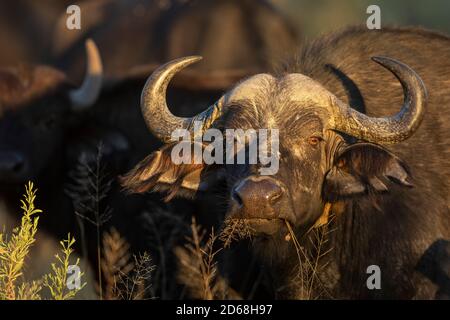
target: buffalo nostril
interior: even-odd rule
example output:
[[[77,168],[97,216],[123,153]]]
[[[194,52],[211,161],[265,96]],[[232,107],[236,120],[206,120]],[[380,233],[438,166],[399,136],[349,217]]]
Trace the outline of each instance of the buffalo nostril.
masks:
[[[281,199],[282,195],[282,191],[280,190],[274,193],[269,196],[268,197],[268,201],[270,205],[274,205],[275,204]]]
[[[237,191],[233,191],[232,194],[232,198],[241,208],[243,205],[243,201],[241,197],[238,193]]]
[[[251,215],[269,216],[278,206],[283,197],[283,189],[275,179],[261,177],[249,178],[240,181],[238,185],[234,187],[231,194],[231,198],[234,204],[240,208],[240,209],[245,208],[245,210],[252,213]]]

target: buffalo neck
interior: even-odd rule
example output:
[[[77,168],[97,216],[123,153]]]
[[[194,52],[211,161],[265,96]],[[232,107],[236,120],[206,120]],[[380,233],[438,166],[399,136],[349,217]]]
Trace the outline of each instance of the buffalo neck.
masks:
[[[328,223],[318,228],[312,228],[308,233],[298,229],[294,232],[298,242],[293,239],[287,241],[285,236],[280,234],[276,239],[271,240],[271,250],[264,243],[265,253],[258,249],[274,285],[273,289],[277,298],[288,299],[369,298],[413,298],[417,293],[410,283],[420,256],[413,240],[414,234],[410,232],[416,224],[412,222],[417,213],[413,213],[399,201],[394,200],[401,195],[397,193],[386,198],[382,195],[345,201],[344,209],[339,215],[331,214]],[[382,290],[372,290],[367,288],[368,268],[372,265],[378,266],[382,273]],[[392,208],[394,201],[396,210],[386,210],[388,205]],[[392,254],[399,251],[402,254]]]

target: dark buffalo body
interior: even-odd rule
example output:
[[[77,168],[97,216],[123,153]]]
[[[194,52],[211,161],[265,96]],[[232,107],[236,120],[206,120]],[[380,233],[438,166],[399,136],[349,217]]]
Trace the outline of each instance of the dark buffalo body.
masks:
[[[92,139],[103,139],[110,133],[110,128],[94,126],[87,121],[85,110],[95,101],[101,86],[101,61],[94,43],[88,41],[87,50],[89,62],[88,72],[81,88],[76,88],[63,72],[48,66],[23,64],[15,67],[1,68],[0,74],[0,198],[6,203],[9,212],[13,212],[19,215],[20,202],[26,181],[33,181],[39,190],[38,206],[48,213],[41,218],[43,228],[60,238],[65,236],[68,232],[73,232],[76,225],[72,205],[64,193],[66,174],[69,162],[68,158],[78,147],[78,151],[85,151]]]
[[[53,41],[53,53],[57,66],[66,72],[74,79],[81,79],[82,73],[84,39],[91,38],[97,43],[104,59],[106,82],[111,83],[123,79],[125,75],[138,73],[143,67],[154,68],[166,61],[183,56],[201,53],[207,59],[203,65],[196,66],[189,71],[190,78],[188,82],[176,80],[189,88],[212,87],[222,89],[230,85],[230,80],[235,81],[252,73],[262,71],[288,53],[293,53],[297,45],[297,35],[289,21],[266,0],[220,0],[216,1],[200,0],[182,1],[178,0],[160,1],[136,0],[122,1],[108,0],[91,2],[85,1],[78,4],[83,12],[84,26],[81,30],[68,30],[65,26],[67,15],[63,13],[56,25]],[[218,32],[221,39],[217,41]]]
[[[307,75],[323,84],[328,90],[353,107],[373,116],[395,115],[404,98],[398,80],[389,72],[369,60],[373,56],[386,56],[399,60],[408,65],[420,75],[428,91],[428,105],[422,124],[408,140],[387,147],[408,165],[413,188],[404,188],[393,183],[386,194],[345,200],[345,208],[333,227],[338,229],[330,238],[333,249],[330,259],[336,268],[330,273],[333,279],[340,279],[332,292],[336,297],[355,298],[433,298],[436,289],[416,271],[418,259],[436,241],[450,238],[449,186],[450,166],[447,160],[450,154],[449,118],[445,110],[450,103],[450,94],[447,84],[450,80],[450,39],[444,35],[419,29],[408,29],[404,28],[371,32],[361,29],[352,29],[318,40],[303,50],[297,64],[290,66],[289,72],[297,72]],[[366,290],[366,267],[372,264],[379,265],[382,271],[382,290]]]
[[[437,292],[446,292],[448,281],[434,275],[432,265],[442,266],[442,248],[438,244],[450,237],[449,186],[449,117],[446,111],[450,102],[450,40],[447,36],[430,31],[412,28],[401,29],[389,28],[372,31],[361,28],[351,28],[341,32],[324,37],[304,46],[297,58],[280,73],[256,75],[238,84],[202,114],[190,119],[173,117],[165,105],[164,90],[156,90],[154,79],[161,77],[171,78],[177,71],[197,60],[192,58],[178,60],[166,65],[148,81],[142,96],[143,115],[150,130],[165,142],[170,129],[187,126],[195,119],[204,119],[205,127],[226,128],[278,128],[280,132],[280,170],[273,176],[258,176],[259,165],[228,165],[213,167],[186,164],[177,166],[170,162],[170,152],[174,144],[168,143],[140,163],[123,179],[124,185],[134,192],[153,190],[167,191],[171,197],[175,195],[197,194],[217,178],[225,177],[223,197],[228,198],[225,217],[243,221],[253,229],[252,245],[267,273],[267,284],[276,298],[434,298]],[[369,290],[366,283],[369,276],[366,269],[372,265],[379,266],[381,271],[381,290]],[[435,261],[424,265],[418,261]]]
[[[31,0],[19,0],[12,2],[1,2],[0,7],[0,67],[9,66],[19,63],[49,63],[51,58],[49,53],[51,44],[51,37],[49,37],[53,31],[57,19],[60,14],[66,12],[66,8],[74,2],[67,0],[56,1],[50,0],[35,1]]]
[[[93,111],[98,122],[111,125],[127,135],[135,151],[130,155],[129,161],[133,165],[147,152],[159,146],[159,142],[146,140],[147,131],[139,111],[133,106],[139,103],[140,93],[148,74],[155,70],[162,62],[187,55],[200,54],[205,57],[205,62],[178,75],[168,93],[168,99],[176,106],[175,113],[181,116],[190,116],[199,112],[204,105],[212,102],[236,82],[252,74],[269,68],[289,52],[294,52],[298,44],[298,37],[293,27],[285,17],[266,1],[262,0],[228,1],[210,1],[206,0],[186,1],[154,1],[134,0],[125,2],[109,0],[89,3],[85,1],[78,3],[82,11],[86,26],[80,30],[68,30],[65,26],[66,14],[62,14],[56,27],[53,39],[53,49],[57,66],[75,79],[80,78],[84,62],[84,43],[87,38],[92,38],[98,46],[101,53],[104,67],[104,89]],[[221,33],[222,41],[216,41],[216,32]]]

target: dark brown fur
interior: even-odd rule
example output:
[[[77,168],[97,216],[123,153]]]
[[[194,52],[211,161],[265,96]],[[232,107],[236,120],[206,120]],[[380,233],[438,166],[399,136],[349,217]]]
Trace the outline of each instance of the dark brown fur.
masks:
[[[342,32],[326,36],[304,46],[296,62],[279,73],[279,80],[286,73],[302,73],[319,82],[332,93],[355,108],[372,116],[387,116],[397,113],[403,101],[402,89],[394,76],[369,59],[373,56],[386,56],[402,61],[414,69],[424,81],[429,94],[428,108],[423,123],[411,138],[387,149],[377,145],[360,143],[342,134],[332,133],[325,137],[326,158],[319,159],[318,150],[303,146],[305,161],[298,161],[291,156],[293,141],[302,146],[302,139],[313,133],[314,127],[301,127],[294,136],[287,131],[280,132],[281,171],[275,176],[287,185],[291,196],[298,193],[296,185],[317,181],[309,187],[322,187],[320,199],[312,198],[296,203],[297,226],[293,229],[307,255],[314,254],[317,243],[312,233],[305,233],[319,217],[325,201],[339,201],[341,213],[327,224],[327,248],[332,249],[317,265],[317,286],[312,289],[312,296],[320,298],[385,298],[389,299],[432,298],[443,283],[433,284],[425,273],[417,269],[418,262],[425,251],[437,241],[450,238],[449,185],[449,162],[450,144],[448,132],[450,119],[445,109],[450,105],[450,40],[447,36],[426,30],[413,28],[385,28],[380,31],[369,31],[362,28],[350,28]],[[269,284],[278,298],[303,298],[303,288],[294,283],[299,261],[293,243],[285,241],[285,232],[274,236],[258,238],[253,241],[254,246],[260,253],[269,272]],[[285,104],[277,88],[272,88],[257,105],[257,111],[251,114],[239,112],[239,108],[233,108],[222,123],[223,127],[265,127],[268,115],[284,130],[293,124],[287,118],[315,106],[298,106]],[[255,172],[255,166],[226,166],[228,191],[235,182]],[[382,273],[382,290],[370,290],[366,287],[367,267],[373,264],[380,266]],[[330,189],[326,186],[337,177],[338,186],[345,184],[354,185],[353,189]],[[355,144],[356,148],[347,149],[348,144]],[[351,176],[348,180],[342,179],[347,174]]]
[[[408,64],[421,76],[429,93],[428,109],[421,127],[410,139],[388,148],[408,165],[414,188],[403,188],[390,185],[388,194],[346,201],[346,212],[331,225],[337,230],[331,237],[332,256],[329,261],[332,277],[336,282],[331,297],[364,298],[433,298],[436,289],[414,271],[419,258],[436,240],[450,237],[449,187],[450,167],[447,160],[450,154],[450,139],[448,134],[450,119],[445,109],[450,105],[450,95],[448,89],[450,82],[450,38],[442,34],[416,28],[385,28],[379,31],[368,31],[364,28],[354,27],[319,39],[304,47],[296,63],[289,65],[285,72],[298,72],[309,76],[322,84],[331,92],[357,109],[375,117],[395,114],[402,102],[403,96],[395,77],[369,60],[373,56],[388,56]],[[380,265],[382,272],[382,290],[369,291],[365,286],[365,268],[370,264]],[[379,159],[373,158],[367,169],[378,171],[381,164]],[[276,262],[279,266],[284,264]]]

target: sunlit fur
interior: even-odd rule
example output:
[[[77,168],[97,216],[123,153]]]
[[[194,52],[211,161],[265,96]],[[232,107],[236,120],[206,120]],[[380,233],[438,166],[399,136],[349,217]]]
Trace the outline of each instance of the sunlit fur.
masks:
[[[264,74],[249,79],[237,85],[228,93],[227,112],[214,125],[219,128],[280,128],[280,170],[274,177],[287,186],[291,206],[285,210],[295,215],[288,221],[294,225],[295,236],[306,252],[314,252],[314,238],[312,233],[306,233],[322,213],[325,202],[332,201],[333,218],[327,225],[327,246],[332,249],[317,265],[318,283],[326,283],[326,295],[317,287],[313,288],[317,297],[363,298],[433,298],[440,283],[433,284],[414,268],[421,257],[436,241],[450,237],[448,185],[450,174],[448,163],[449,153],[449,113],[443,109],[450,104],[450,95],[446,85],[450,78],[450,39],[443,35],[420,29],[396,29],[384,28],[380,31],[368,31],[362,28],[352,28],[321,38],[304,46],[296,60],[274,75]],[[392,115],[399,111],[404,96],[396,78],[369,59],[379,54],[404,62],[415,70],[423,80],[429,93],[428,109],[423,122],[417,131],[409,140],[386,149],[382,146],[361,143],[353,137],[331,130],[332,119],[327,105],[331,96],[335,96],[359,111],[376,116]],[[271,285],[277,297],[291,298],[302,297],[298,290],[281,290],[292,285],[299,261],[293,241],[286,241],[287,228],[280,228],[278,233],[270,237],[256,237],[252,243],[265,262],[272,280]],[[256,173],[257,165],[225,165],[228,191],[242,179]],[[366,286],[366,268],[372,264],[379,265],[383,273],[382,290],[368,290]],[[316,146],[308,145],[308,138],[319,135],[322,141]],[[334,205],[339,203],[338,215]],[[356,143],[359,148],[348,148]]]

